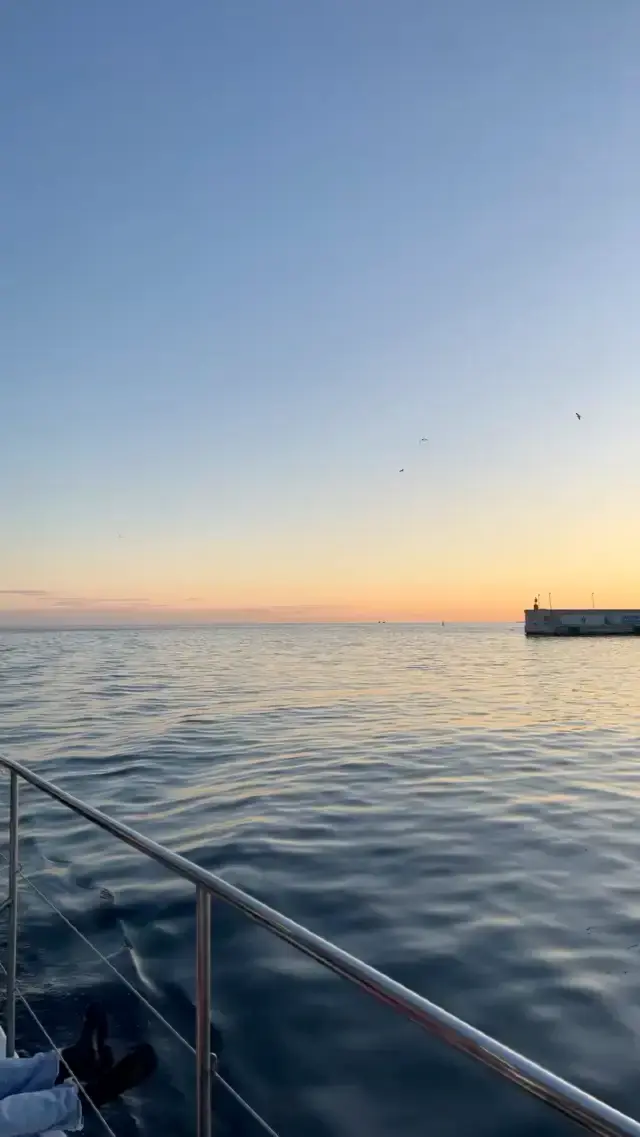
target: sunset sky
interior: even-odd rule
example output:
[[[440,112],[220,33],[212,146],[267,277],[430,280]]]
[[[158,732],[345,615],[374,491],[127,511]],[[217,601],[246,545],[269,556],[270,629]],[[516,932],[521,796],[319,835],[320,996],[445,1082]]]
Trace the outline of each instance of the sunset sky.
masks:
[[[8,0],[0,7],[0,623],[236,618],[515,619],[538,591],[557,604],[640,605],[640,357],[638,254],[640,247],[639,0],[322,0],[317,4],[291,0]]]

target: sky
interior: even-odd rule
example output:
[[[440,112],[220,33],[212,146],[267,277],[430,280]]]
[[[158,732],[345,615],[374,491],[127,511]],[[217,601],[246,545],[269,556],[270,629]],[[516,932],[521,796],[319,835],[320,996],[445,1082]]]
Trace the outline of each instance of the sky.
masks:
[[[640,336],[637,263],[640,246],[640,4],[635,0],[320,0],[135,0],[0,0],[0,623],[192,619],[515,619],[539,592],[557,605],[639,606]]]

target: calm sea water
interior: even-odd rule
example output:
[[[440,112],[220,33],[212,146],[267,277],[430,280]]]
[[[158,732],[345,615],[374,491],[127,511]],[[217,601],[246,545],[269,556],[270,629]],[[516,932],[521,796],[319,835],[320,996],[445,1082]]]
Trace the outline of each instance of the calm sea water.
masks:
[[[425,995],[621,1108],[639,1114],[640,997],[640,640],[525,641],[521,627],[383,626],[255,627],[0,634],[0,748],[71,791],[242,887]],[[441,1045],[218,903],[213,916],[214,1018],[224,1073],[284,1137],[366,1137],[534,1132],[552,1137],[572,1128],[547,1109]],[[194,912],[191,889],[29,788],[22,791],[22,863],[25,872],[178,1029],[193,1038]],[[117,1047],[148,1036],[159,1051],[161,1070],[152,1083],[110,1113],[118,1134],[192,1134],[192,1062],[39,898],[24,895],[19,951],[22,985],[50,1031],[63,1043],[73,1036],[84,1003],[95,996],[109,1003]],[[259,1131],[218,1096],[218,1133],[249,1135]],[[21,1044],[33,1047],[38,1034],[24,1012],[20,1015]],[[7,793],[0,797],[4,829]]]

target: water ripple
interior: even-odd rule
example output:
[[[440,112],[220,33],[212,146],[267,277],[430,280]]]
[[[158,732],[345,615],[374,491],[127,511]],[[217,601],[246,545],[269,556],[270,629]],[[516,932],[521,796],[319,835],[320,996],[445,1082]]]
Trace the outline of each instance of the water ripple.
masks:
[[[83,798],[238,884],[477,1025],[638,1116],[635,1046],[640,1026],[639,776],[638,641],[529,642],[514,628],[385,627],[290,627],[4,634],[0,636],[0,741],[2,749]],[[224,906],[214,905],[214,1013],[225,1073],[282,1134],[341,1137],[423,1134],[425,1123],[440,1137],[462,1131],[561,1133],[566,1123],[385,1011]],[[22,863],[37,883],[101,950],[190,1039],[193,1035],[193,897],[191,888],[28,788],[22,790]],[[47,1024],[64,1040],[73,1035],[83,1000],[98,995],[110,1002],[117,1044],[148,1034],[159,1048],[163,1075],[113,1115],[118,1133],[191,1133],[192,1066],[36,897],[24,896],[20,952],[22,980]],[[217,1103],[219,1132],[255,1132],[222,1098]]]

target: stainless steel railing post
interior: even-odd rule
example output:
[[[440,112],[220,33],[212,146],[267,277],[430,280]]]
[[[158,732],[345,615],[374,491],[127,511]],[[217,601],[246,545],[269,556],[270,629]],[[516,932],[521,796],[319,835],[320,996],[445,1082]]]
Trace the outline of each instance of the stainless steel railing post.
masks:
[[[197,1137],[211,1137],[212,1123],[211,1087],[212,1082],[211,1055],[211,899],[209,891],[199,884],[196,896],[196,1087]]]
[[[18,856],[19,812],[18,777],[15,771],[11,771],[10,778],[9,864],[9,919],[8,942],[6,1031],[7,1037],[6,1048],[7,1057],[12,1057],[15,1052],[16,1000],[17,948],[18,916]]]

